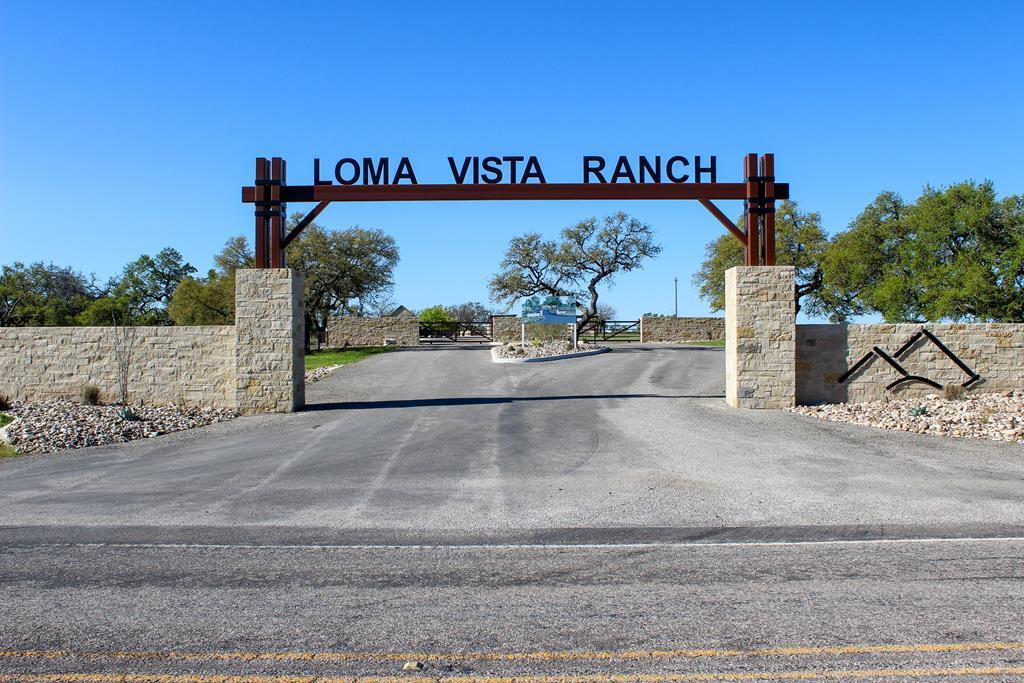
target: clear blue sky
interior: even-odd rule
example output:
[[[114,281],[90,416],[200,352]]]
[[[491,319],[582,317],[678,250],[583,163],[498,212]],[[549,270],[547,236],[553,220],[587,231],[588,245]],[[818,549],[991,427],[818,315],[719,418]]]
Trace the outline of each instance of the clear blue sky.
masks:
[[[255,156],[281,155],[288,160],[291,184],[310,183],[313,157],[410,156],[421,182],[448,182],[447,155],[538,154],[549,182],[577,182],[582,154],[718,155],[720,181],[738,180],[744,152],[775,152],[779,180],[788,180],[802,208],[820,211],[830,233],[843,228],[880,190],[895,190],[913,199],[924,184],[942,185],[968,178],[992,179],[1000,194],[1024,193],[1024,2],[750,3],[303,3],[8,2],[0,8],[0,262],[46,260],[108,277],[134,257],[172,245],[203,271],[228,237],[252,232],[252,207],[240,204],[240,186],[251,183]],[[510,237],[529,230],[553,235],[567,223],[622,208],[654,226],[665,251],[642,272],[623,275],[607,296],[622,317],[672,310],[672,277],[679,276],[679,314],[707,313],[690,284],[707,241],[721,233],[720,225],[696,203],[518,202],[332,205],[319,220],[329,227],[379,227],[396,237],[403,258],[396,275],[398,300],[412,308],[486,298],[486,282]]]

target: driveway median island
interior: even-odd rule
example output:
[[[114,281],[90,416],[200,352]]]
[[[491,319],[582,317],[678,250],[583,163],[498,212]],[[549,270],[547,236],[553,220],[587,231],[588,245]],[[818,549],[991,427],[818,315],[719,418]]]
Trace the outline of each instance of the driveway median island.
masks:
[[[491,348],[492,361],[496,363],[516,363],[543,362],[589,356],[609,352],[611,348],[598,346],[593,344],[581,342],[574,348],[571,342],[565,341],[547,341],[543,342],[522,344],[518,343],[505,343]]]

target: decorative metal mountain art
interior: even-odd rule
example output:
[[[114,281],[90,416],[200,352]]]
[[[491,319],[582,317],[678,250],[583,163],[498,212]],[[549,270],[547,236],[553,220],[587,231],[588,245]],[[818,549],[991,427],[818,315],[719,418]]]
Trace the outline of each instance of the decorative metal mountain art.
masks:
[[[915,344],[923,335],[965,373],[968,379],[959,386],[967,389],[982,378],[972,369],[947,347],[933,334],[923,327],[914,334],[898,349],[891,355],[876,345],[839,378],[839,383],[843,383],[867,363],[874,356],[880,358],[888,364],[902,376],[888,384],[885,390],[892,390],[903,383],[920,382],[941,390],[943,385],[926,377],[910,374],[896,359]]]

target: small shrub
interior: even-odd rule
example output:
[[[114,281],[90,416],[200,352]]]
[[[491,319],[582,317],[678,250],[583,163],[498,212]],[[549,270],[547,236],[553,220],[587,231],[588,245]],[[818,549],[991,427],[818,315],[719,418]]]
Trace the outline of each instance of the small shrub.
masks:
[[[118,415],[122,420],[127,421],[137,421],[140,419],[137,414],[133,411],[131,407],[125,406],[118,411]]]
[[[910,412],[911,416],[917,417],[926,416],[929,414],[927,406],[920,405],[912,408]]]
[[[0,411],[9,410],[12,406],[12,402],[9,396],[0,394]]]
[[[87,385],[81,388],[81,401],[83,405],[95,406],[100,404],[100,389],[94,385]]]
[[[943,395],[945,399],[950,401],[954,400],[958,400],[964,397],[965,392],[963,386],[956,384],[946,384],[943,389]]]

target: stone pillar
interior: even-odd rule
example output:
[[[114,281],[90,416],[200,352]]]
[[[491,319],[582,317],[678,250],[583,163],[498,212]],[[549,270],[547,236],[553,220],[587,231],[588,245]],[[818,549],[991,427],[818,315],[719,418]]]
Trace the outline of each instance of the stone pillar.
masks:
[[[238,410],[244,414],[275,412],[291,412],[304,407],[304,279],[301,272],[285,268],[241,269],[236,271],[235,329],[236,333],[236,396]]]
[[[726,401],[732,408],[781,409],[795,405],[795,268],[791,266],[742,266],[729,269],[726,274]]]
[[[496,343],[519,342],[521,334],[520,319],[514,315],[496,315],[491,318],[492,322],[492,340]]]

